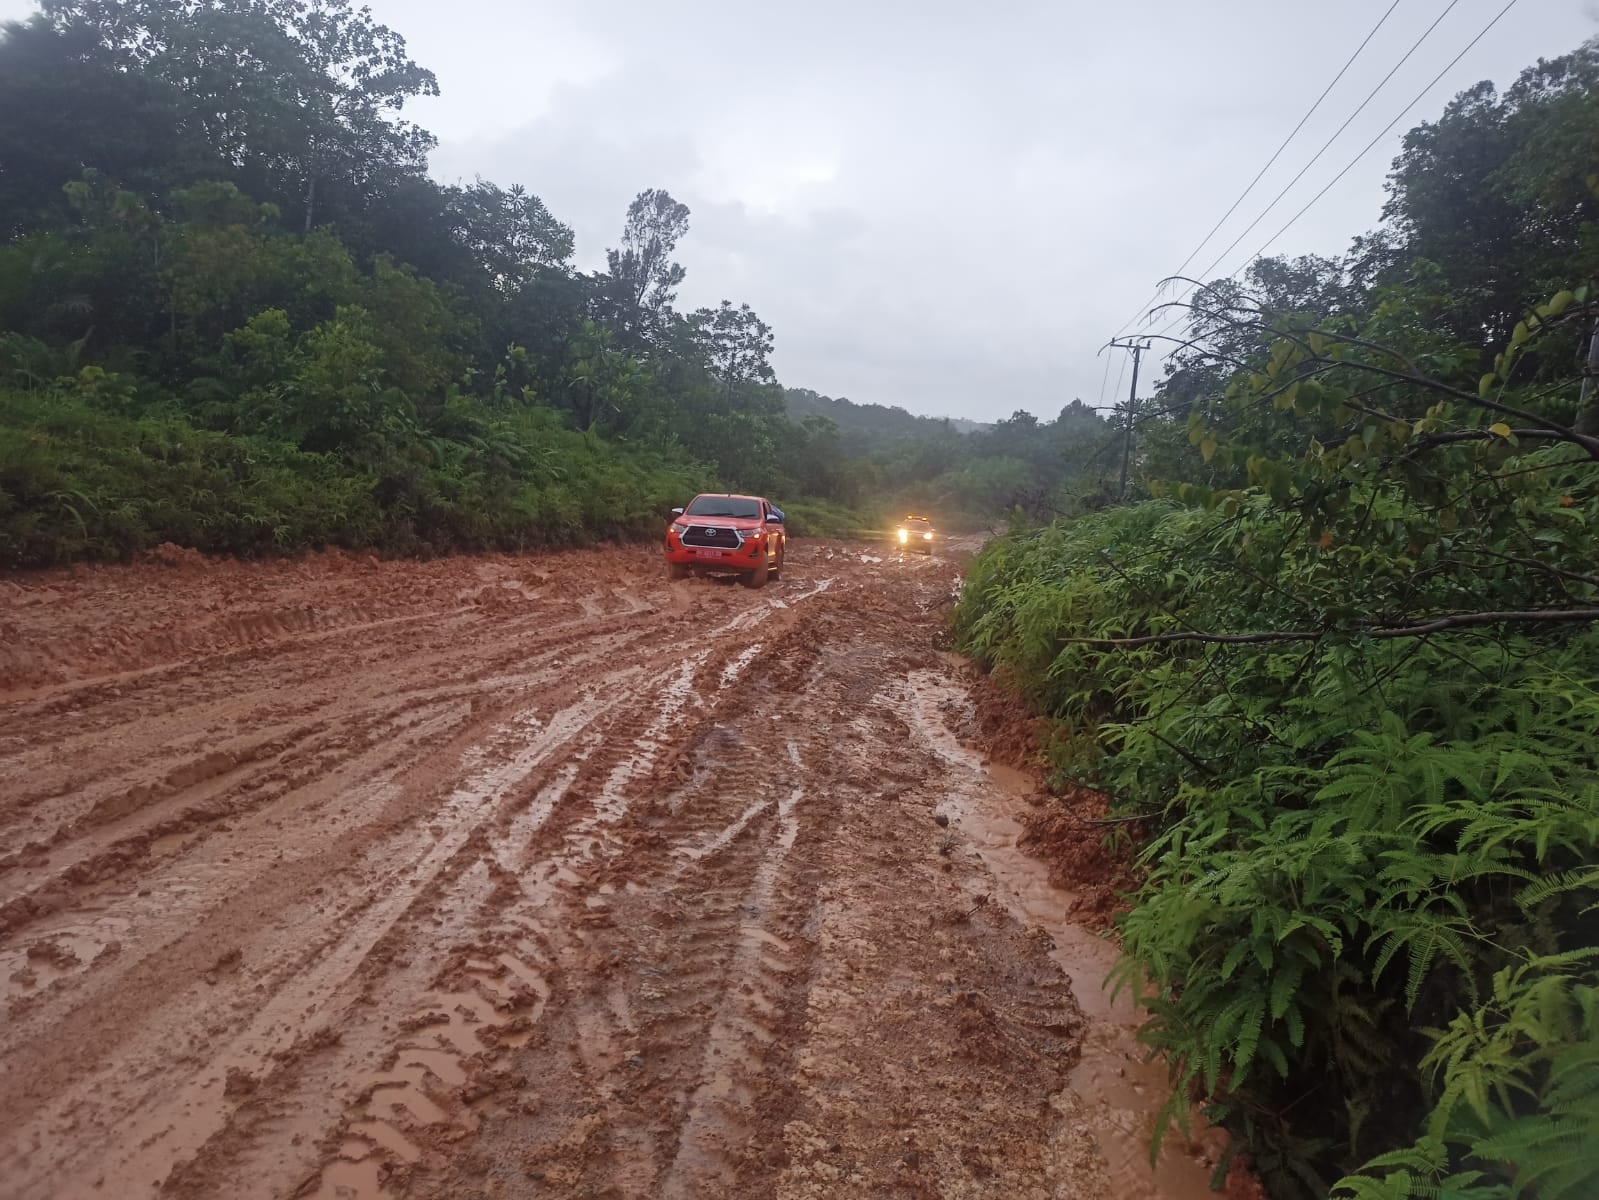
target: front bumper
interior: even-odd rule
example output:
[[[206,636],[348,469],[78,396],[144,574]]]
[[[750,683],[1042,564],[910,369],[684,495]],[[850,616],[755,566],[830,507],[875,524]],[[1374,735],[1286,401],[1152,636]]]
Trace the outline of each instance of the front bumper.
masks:
[[[668,533],[665,543],[665,558],[668,563],[691,566],[708,571],[751,571],[768,561],[768,542],[766,538],[747,538],[739,549],[703,548],[683,545],[676,535]]]

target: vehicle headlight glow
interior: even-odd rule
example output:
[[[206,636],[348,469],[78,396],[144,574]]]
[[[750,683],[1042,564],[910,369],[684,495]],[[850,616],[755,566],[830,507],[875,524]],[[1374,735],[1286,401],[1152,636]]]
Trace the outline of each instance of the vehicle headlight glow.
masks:
[[[933,536],[932,532],[924,533],[924,540],[932,540]]]
[[[898,529],[898,539],[902,544],[908,541],[909,534],[907,530],[903,529]]]

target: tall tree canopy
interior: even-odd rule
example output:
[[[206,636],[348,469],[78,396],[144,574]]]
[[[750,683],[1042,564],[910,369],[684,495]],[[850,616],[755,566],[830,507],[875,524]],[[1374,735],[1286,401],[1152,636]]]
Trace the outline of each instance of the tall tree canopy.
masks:
[[[660,188],[641,192],[628,207],[620,247],[607,251],[610,293],[616,306],[615,317],[632,340],[642,342],[666,323],[666,317],[676,299],[676,291],[686,276],[685,268],[671,259],[678,243],[688,230],[690,210]]]

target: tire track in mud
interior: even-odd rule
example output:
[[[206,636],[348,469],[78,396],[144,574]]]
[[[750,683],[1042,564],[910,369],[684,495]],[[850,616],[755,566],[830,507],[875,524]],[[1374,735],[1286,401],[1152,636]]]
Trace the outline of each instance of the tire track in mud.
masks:
[[[804,954],[796,953],[811,906],[783,867],[799,831],[798,814],[806,789],[767,777],[712,771],[652,800],[631,841],[596,855],[583,902],[571,899],[561,960],[572,985],[559,991],[542,1045],[519,1053],[555,1061],[521,1068],[527,1077],[563,1083],[542,1088],[534,1111],[519,1118],[537,1129],[545,1150],[529,1155],[523,1138],[511,1159],[547,1185],[626,1195],[695,1195],[736,1174],[737,1150],[748,1141],[752,1128],[741,1117],[784,1025],[803,1004]],[[710,735],[697,744],[742,757],[774,747],[783,774],[801,770],[798,748],[777,721],[738,722],[752,737],[727,736],[719,712],[751,706],[773,716],[761,686],[763,657],[741,655],[715,675],[724,702],[707,704]],[[754,663],[755,689],[743,688],[732,705],[726,680]],[[448,1190],[448,1180],[432,1173],[416,1179],[419,1194]],[[606,964],[629,964],[621,976]]]
[[[0,1029],[0,1174],[8,1200],[83,1195],[198,1197],[614,1196],[1107,1195],[1108,1172],[1067,1086],[1082,1019],[1046,943],[986,897],[998,885],[984,861],[930,819],[949,791],[972,783],[926,747],[925,721],[902,686],[916,672],[942,669],[932,638],[956,577],[950,563],[808,542],[777,583],[759,592],[702,581],[667,584],[651,549],[431,563],[182,564],[186,592],[155,568],[45,579],[22,608],[21,686],[0,692],[0,983],[6,1006]]]
[[[176,701],[157,690],[158,708],[142,693],[133,691],[110,717],[125,743],[150,762],[166,763],[176,745],[193,744],[207,748],[216,728],[232,728],[247,721],[252,732],[265,723],[301,718],[348,700],[347,687],[351,675],[364,676],[384,702],[371,705],[378,717],[403,714],[405,705],[387,700],[391,696],[410,698],[413,703],[453,696],[481,696],[486,674],[528,662],[529,650],[545,648],[558,667],[578,665],[559,661],[576,640],[593,637],[589,623],[524,622],[503,626],[503,641],[488,643],[486,656],[469,671],[462,671],[459,631],[430,630],[430,645],[406,658],[406,676],[391,677],[382,660],[390,653],[382,645],[348,647],[360,660],[311,654],[316,648],[294,640],[281,641],[242,665],[222,703],[203,689],[185,686]],[[26,751],[0,764],[0,782],[20,781],[15,805],[7,808],[5,833],[16,836],[15,817],[40,800],[68,794],[82,805],[104,791],[127,790],[127,774],[140,768],[141,759],[113,758],[92,766],[81,763],[81,754],[95,750],[105,731],[86,718],[28,726],[27,716],[57,716],[48,710],[30,714],[27,706],[19,706],[14,719],[17,732],[26,734]],[[648,634],[650,622],[634,615],[607,628],[606,642]],[[239,713],[237,695],[253,693],[273,699],[262,711]],[[286,703],[280,687],[284,674],[292,674],[299,687]],[[446,687],[417,686],[413,680],[442,677],[452,681]],[[514,688],[519,682],[514,675],[493,682]],[[127,720],[128,708],[136,709],[136,720]]]
[[[830,826],[828,738],[807,725],[809,713],[835,712],[850,690],[849,670],[815,673],[815,643],[825,640],[826,607],[752,655],[743,650],[721,669],[721,679],[746,671],[726,719],[716,716],[680,732],[677,759],[643,783],[655,793],[635,822],[632,841],[585,883],[589,890],[567,956],[567,977],[582,985],[551,1000],[541,1037],[517,1055],[538,1096],[486,1126],[466,1166],[416,1173],[406,1181],[415,1194],[438,1194],[470,1186],[481,1173],[503,1181],[506,1171],[558,1193],[634,1195],[755,1195],[740,1182],[769,1169],[770,1149],[781,1144],[782,1097],[812,974],[819,866]]]
[[[736,1185],[737,1163],[727,1159],[726,1149],[749,1140],[750,1127],[745,1115],[752,1109],[765,1058],[779,1034],[782,1005],[768,981],[769,976],[788,977],[797,971],[793,943],[767,930],[779,873],[800,831],[796,810],[807,794],[802,786],[793,786],[777,798],[773,832],[739,910],[741,917],[720,997],[704,1039],[704,1053],[698,1073],[699,1082],[689,1097],[674,1156],[660,1181],[659,1194],[667,1199],[704,1194],[708,1188],[731,1189]],[[785,748],[797,776],[804,771],[797,745],[790,740]]]
[[[609,632],[598,647],[573,651],[573,629],[537,630],[532,641],[556,645],[539,656],[554,667],[508,674],[509,661],[489,660],[477,672],[446,686],[416,687],[408,680],[380,690],[382,699],[363,707],[340,702],[337,720],[321,717],[339,695],[337,691],[295,704],[294,717],[320,719],[275,739],[259,728],[231,749],[225,739],[234,729],[191,703],[172,722],[192,730],[184,744],[193,746],[191,761],[170,768],[171,748],[159,734],[137,725],[125,735],[167,771],[148,782],[127,785],[127,766],[109,755],[97,779],[68,764],[66,783],[48,777],[17,793],[7,815],[30,809],[36,795],[63,797],[56,811],[38,819],[32,836],[13,819],[0,833],[22,849],[0,860],[0,934],[22,923],[42,907],[29,901],[28,892],[62,882],[78,886],[143,864],[146,851],[166,849],[172,839],[205,822],[240,815],[245,806],[205,786],[221,775],[236,774],[249,791],[265,791],[251,803],[276,802],[286,793],[339,769],[375,770],[383,764],[358,765],[356,752],[406,734],[388,757],[403,758],[407,741],[429,734],[451,734],[474,713],[490,687],[514,695],[549,683],[555,672],[577,671],[651,632],[647,626],[632,634]],[[75,762],[74,746],[35,749],[35,756]],[[253,769],[266,758],[279,758],[274,770]],[[22,762],[13,774],[28,776],[30,763]],[[505,631],[514,644],[522,630]]]
[[[292,1030],[294,1012],[312,1009],[312,998],[326,992],[336,980],[351,976],[350,964],[359,962],[375,942],[374,934],[393,928],[393,913],[406,910],[405,896],[416,894],[443,871],[445,864],[464,850],[473,833],[489,821],[491,814],[484,814],[467,830],[457,825],[451,833],[439,834],[441,813],[448,827],[453,808],[469,807],[491,795],[511,792],[520,777],[535,770],[548,756],[568,750],[570,742],[584,733],[602,711],[615,706],[630,694],[629,684],[639,668],[629,667],[622,671],[600,676],[589,689],[590,698],[605,692],[605,701],[558,712],[550,725],[559,735],[528,745],[528,728],[514,726],[477,734],[483,744],[492,748],[498,742],[521,743],[523,748],[505,761],[489,764],[478,779],[457,790],[440,810],[431,813],[430,829],[437,841],[428,854],[408,871],[391,869],[386,874],[367,863],[354,872],[358,891],[383,895],[384,899],[366,906],[359,903],[338,907],[324,902],[314,916],[307,914],[314,928],[317,919],[356,924],[354,933],[301,959],[288,958],[283,972],[295,978],[297,984],[275,992],[275,1001],[260,1009],[255,1019],[234,1041],[234,1048],[216,1058],[229,1060],[223,1069],[210,1071],[176,1101],[178,1111],[191,1113],[210,1106],[214,1108],[219,1084],[224,1092],[247,1078],[255,1088],[254,1077],[269,1059],[286,1054],[283,1035],[268,1037],[267,1030]],[[173,1106],[168,1104],[138,1126],[139,1135],[123,1139],[124,1144],[144,1141],[146,1133],[162,1144],[158,1154],[128,1159],[128,1163],[174,1157],[173,1148],[180,1139],[171,1137],[169,1127],[183,1127],[188,1131],[186,1144],[205,1131],[186,1115],[171,1120]],[[488,665],[500,674],[491,681],[498,688],[518,681],[527,694],[538,695],[541,689],[527,684],[541,681],[519,681],[505,676],[504,669],[525,656],[519,652]],[[601,648],[556,660],[558,666],[567,670],[584,667],[582,659],[603,657],[606,650],[619,649],[615,638],[598,639]],[[565,630],[552,638],[548,630],[535,634],[536,641],[582,645],[584,629],[568,622]],[[374,710],[379,723],[391,721],[393,709],[377,705]],[[357,760],[353,774],[370,782],[373,772]],[[394,858],[393,847],[378,846],[374,856],[391,862]],[[145,809],[151,808],[148,795],[135,794],[130,809],[140,811],[139,801],[143,799]],[[178,846],[176,857],[191,866],[194,855],[180,852],[191,847]],[[271,974],[265,967],[255,966],[250,973],[259,980]],[[366,789],[377,794],[393,787],[393,780]],[[144,1097],[135,1096],[125,1106],[136,1111]],[[88,846],[78,846],[80,864],[90,852]],[[470,767],[474,757],[470,746],[463,760]],[[57,1131],[72,1131],[63,1116]],[[59,994],[61,985],[52,979],[49,990]],[[612,606],[598,603],[595,607],[606,615]],[[70,879],[71,864],[63,874],[68,883],[84,881]],[[253,950],[248,956],[238,955],[248,961],[261,959]],[[189,784],[188,778],[173,778],[173,785]],[[631,612],[644,609],[641,603],[627,605]],[[7,1159],[16,1146],[15,1142],[5,1148]],[[48,1115],[34,1125],[50,1123]],[[46,1174],[52,1170],[52,1163],[44,1163]],[[216,981],[207,979],[206,987],[213,988]],[[82,1104],[74,1099],[65,1108]],[[492,749],[481,757],[493,758]],[[221,856],[225,859],[233,857],[231,851]],[[148,1073],[157,1073],[153,1063]],[[143,888],[147,895],[155,889]],[[170,890],[163,898],[170,901]],[[407,747],[413,754],[417,747]]]
[[[376,1197],[418,1168],[427,1149],[476,1131],[479,1119],[473,1104],[507,1082],[497,1053],[526,1044],[557,984],[586,953],[585,931],[606,926],[614,884],[594,881],[596,871],[627,852],[625,841],[615,831],[672,738],[693,723],[714,720],[734,685],[762,650],[758,641],[719,664],[712,648],[690,652],[654,680],[650,689],[582,750],[526,810],[513,815],[501,837],[491,837],[496,861],[507,873],[501,904],[492,914],[493,936],[456,947],[443,973],[401,1026],[408,1034],[388,1057],[392,1063],[363,1094],[337,1151],[306,1195]],[[611,991],[606,1004],[580,1018],[584,1066],[591,1075],[604,1064],[612,1028],[633,1023],[625,992]],[[556,804],[589,779],[587,811],[562,822]],[[773,604],[740,612],[736,628],[749,628],[786,604]],[[535,855],[535,841],[554,846],[553,854]],[[489,924],[490,914],[481,913],[477,925]]]
[[[514,786],[543,759],[559,750],[589,716],[580,703],[535,731],[530,747],[506,762],[483,766],[467,761],[468,773],[430,817],[429,838],[420,841],[403,832],[374,846],[353,872],[360,888],[351,895],[306,906],[293,924],[301,936],[287,941],[272,930],[238,948],[238,959],[251,963],[251,974],[269,998],[250,1005],[250,1018],[238,1028],[215,1031],[203,1065],[185,1088],[155,1104],[144,1096],[134,1098],[142,1116],[131,1124],[121,1112],[108,1112],[103,1121],[119,1130],[107,1157],[116,1175],[159,1176],[161,1164],[190,1155],[211,1136],[227,1109],[222,1098],[230,1076],[254,1077],[303,1039],[304,1018],[331,1002],[394,927],[474,851],[470,844],[488,814],[481,810],[489,795]],[[200,1020],[215,985],[207,979],[168,1003],[169,1009],[193,1006],[192,1018]],[[142,1056],[159,1063],[163,1048],[155,1043]],[[161,1031],[153,1030],[149,1036],[159,1044]]]

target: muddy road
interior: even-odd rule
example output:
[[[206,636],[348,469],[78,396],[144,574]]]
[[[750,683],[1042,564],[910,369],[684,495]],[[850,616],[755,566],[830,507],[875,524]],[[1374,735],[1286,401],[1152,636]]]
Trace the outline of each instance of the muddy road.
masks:
[[[1186,1200],[1203,1196],[1214,1146],[1173,1144],[1156,1171],[1143,1159],[1144,1132],[1163,1090],[1130,1041],[1131,1014],[1100,991],[1111,948],[1072,923],[1071,900],[1016,843],[1027,789],[966,746],[971,702],[938,637],[959,566],[844,543],[796,542],[783,580],[757,592],[708,580],[668,583],[652,548],[401,564],[333,554],[290,564],[208,563],[182,551],[131,567],[53,572],[0,582],[0,1188],[3,1197],[1090,1197]]]

